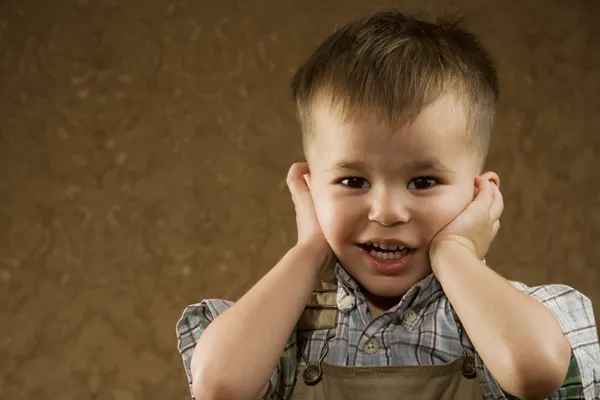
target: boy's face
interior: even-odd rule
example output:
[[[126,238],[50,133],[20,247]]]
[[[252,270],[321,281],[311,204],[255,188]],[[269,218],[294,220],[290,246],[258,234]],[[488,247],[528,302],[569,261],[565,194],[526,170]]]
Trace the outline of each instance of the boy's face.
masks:
[[[389,127],[374,120],[341,124],[339,119],[325,106],[314,106],[314,136],[307,147],[307,156],[311,172],[309,181],[318,219],[327,240],[344,268],[373,296],[396,297],[404,294],[415,283],[431,272],[428,250],[431,239],[472,201],[475,192],[474,179],[479,173],[480,163],[478,155],[465,144],[467,121],[462,105],[450,94],[440,98],[422,111],[413,123],[391,132]],[[387,251],[372,247],[368,242],[379,242],[379,247],[387,247]],[[399,251],[403,247],[410,249]]]

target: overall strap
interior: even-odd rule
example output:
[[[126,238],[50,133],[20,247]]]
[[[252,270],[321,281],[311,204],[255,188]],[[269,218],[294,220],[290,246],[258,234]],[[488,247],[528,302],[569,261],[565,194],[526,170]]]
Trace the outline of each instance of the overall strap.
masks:
[[[335,329],[337,325],[338,313],[337,305],[336,301],[337,297],[337,284],[321,282],[319,282],[313,291],[301,315],[297,324],[297,331],[310,331],[326,329]]]
[[[460,320],[453,307],[451,305],[451,311],[457,327],[459,340],[461,347],[463,352],[464,358],[461,364],[461,371],[464,377],[468,379],[474,379],[477,375],[477,370],[475,358],[474,356],[468,354],[466,349],[463,344],[463,335],[465,334],[464,329]]]

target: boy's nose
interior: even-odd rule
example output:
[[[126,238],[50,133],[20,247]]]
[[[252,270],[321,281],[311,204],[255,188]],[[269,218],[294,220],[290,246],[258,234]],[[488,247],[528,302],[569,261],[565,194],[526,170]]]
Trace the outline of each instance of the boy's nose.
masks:
[[[369,221],[376,222],[384,226],[391,226],[399,224],[404,224],[410,221],[410,214],[409,210],[406,206],[406,201],[403,200],[400,195],[382,191],[381,193],[372,195],[369,217]]]

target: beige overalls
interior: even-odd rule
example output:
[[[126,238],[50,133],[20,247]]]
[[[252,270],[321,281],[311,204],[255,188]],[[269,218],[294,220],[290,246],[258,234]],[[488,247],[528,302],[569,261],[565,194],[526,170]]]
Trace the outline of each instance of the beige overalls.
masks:
[[[476,371],[474,359],[463,350],[464,355],[449,363],[441,365],[381,367],[350,367],[330,365],[323,362],[328,350],[327,343],[319,360],[307,360],[301,352],[307,365],[299,374],[292,397],[293,399],[330,400],[396,400],[468,400],[475,399],[480,400],[484,398]],[[320,329],[333,329],[337,326],[336,285],[320,284],[313,294],[297,326],[298,332]],[[459,331],[462,329],[456,318]],[[334,337],[330,336],[327,341]]]

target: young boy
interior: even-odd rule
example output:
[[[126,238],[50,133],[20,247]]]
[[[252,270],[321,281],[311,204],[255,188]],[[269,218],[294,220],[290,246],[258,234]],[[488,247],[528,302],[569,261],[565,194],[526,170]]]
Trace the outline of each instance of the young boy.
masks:
[[[478,41],[457,21],[445,19],[433,24],[393,10],[375,14],[344,26],[327,39],[299,70],[293,81],[293,93],[303,130],[303,142],[307,163],[296,163],[290,169],[287,182],[296,208],[299,241],[279,263],[236,303],[211,299],[188,307],[177,325],[179,344],[192,394],[196,399],[480,399],[523,398],[600,399],[600,349],[590,300],[570,287],[553,285],[532,288],[506,280],[485,265],[484,257],[498,229],[503,203],[496,173],[482,172],[490,140],[498,92],[495,69]],[[319,284],[328,274],[335,276],[331,282]]]

